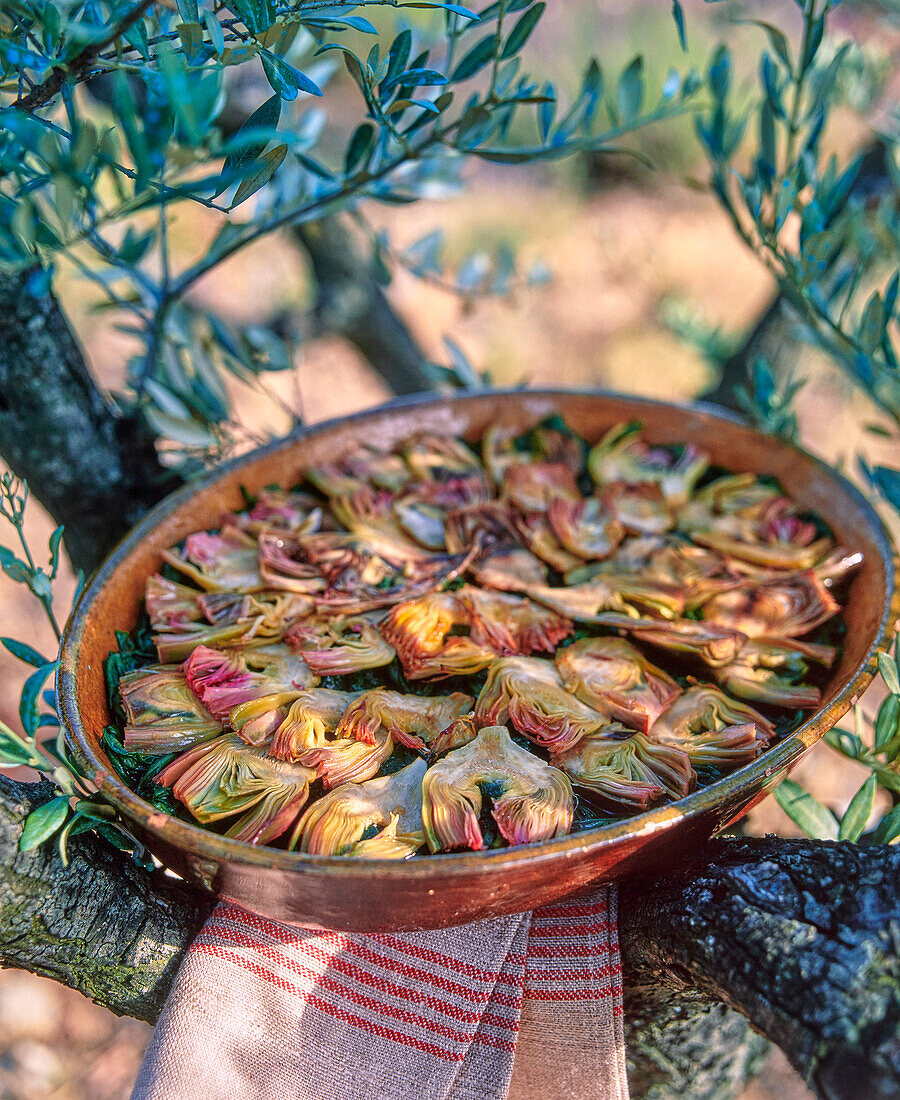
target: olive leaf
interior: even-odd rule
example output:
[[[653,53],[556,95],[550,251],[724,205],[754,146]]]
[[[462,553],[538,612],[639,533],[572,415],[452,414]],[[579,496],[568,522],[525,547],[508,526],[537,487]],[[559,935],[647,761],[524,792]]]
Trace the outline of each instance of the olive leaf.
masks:
[[[841,820],[838,836],[838,840],[857,841],[864,831],[873,810],[877,788],[877,780],[874,774],[866,779],[854,796]]]
[[[838,839],[839,825],[833,813],[818,801],[793,780],[784,779],[774,793],[775,800],[796,825],[811,838],[823,840],[834,840]]]
[[[69,797],[61,794],[32,811],[26,819],[19,843],[19,851],[24,852],[33,850],[55,833],[65,822],[69,814]]]

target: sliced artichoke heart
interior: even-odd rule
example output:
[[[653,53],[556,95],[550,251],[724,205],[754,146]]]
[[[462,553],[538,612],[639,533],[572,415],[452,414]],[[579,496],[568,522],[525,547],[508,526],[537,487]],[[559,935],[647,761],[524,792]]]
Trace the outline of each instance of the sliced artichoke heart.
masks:
[[[393,648],[384,638],[378,627],[379,615],[366,615],[323,618],[317,616],[299,621],[292,626],[286,636],[286,641],[312,670],[319,675],[343,675],[390,664],[396,655]]]
[[[536,744],[556,750],[575,743],[582,737],[600,727],[604,721],[602,716],[567,692],[553,662],[537,658],[510,657],[498,659],[489,669],[487,678],[475,705],[476,722],[481,726],[491,726],[511,722],[518,731]]]
[[[124,745],[130,751],[153,755],[163,755],[188,748],[216,737],[222,732],[222,726],[193,693],[182,670],[178,667],[149,666],[123,674],[119,680],[118,689],[125,713]]]
[[[394,841],[401,823],[404,834],[422,834],[422,782],[426,769],[425,761],[418,759],[393,774],[357,783],[347,783],[335,788],[311,805],[298,824],[288,846],[311,854],[332,856],[348,854],[366,854],[352,851],[362,842],[366,832],[374,827],[381,833],[392,825]]]
[[[607,809],[622,812],[640,811],[668,796],[677,799],[687,794],[696,780],[689,757],[680,746],[656,743],[641,733],[615,737],[616,729],[610,727],[583,739],[569,749],[551,754],[551,761],[566,773],[575,785],[586,790]]]
[[[308,799],[309,785],[315,778],[315,772],[300,765],[273,760],[264,747],[249,746],[235,734],[229,733],[183,754],[161,771],[157,778],[159,785],[172,787],[173,793],[199,822],[207,823],[239,815],[240,819],[227,831],[230,837],[256,844],[267,844],[291,828]]]
[[[515,744],[504,726],[487,726],[471,742],[450,752],[426,771],[422,786],[422,815],[424,831],[431,851],[460,849],[483,850],[486,846],[478,820],[482,810],[483,788],[488,790],[492,800],[490,812],[502,836],[512,845],[540,841],[567,834],[571,827],[573,808],[571,785],[563,773]]]
[[[555,663],[566,689],[591,708],[640,732],[646,733],[657,717],[680,692],[678,685],[668,674],[653,664],[628,642],[622,638],[607,637],[581,639],[556,652]]]
[[[439,734],[458,718],[471,711],[475,698],[457,691],[445,696],[420,696],[404,694],[386,688],[377,688],[362,693],[347,709],[336,730],[336,736],[349,738],[372,744],[387,733],[396,742],[416,750],[425,751]]]
[[[775,735],[772,723],[746,703],[731,698],[717,687],[697,684],[690,687],[674,700],[651,727],[649,737],[654,741],[677,745],[690,756],[694,765],[732,769],[754,760]]]

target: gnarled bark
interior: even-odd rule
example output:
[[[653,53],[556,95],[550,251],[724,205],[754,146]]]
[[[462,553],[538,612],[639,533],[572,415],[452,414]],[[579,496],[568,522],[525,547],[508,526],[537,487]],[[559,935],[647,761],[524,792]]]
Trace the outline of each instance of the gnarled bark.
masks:
[[[620,899],[622,952],[628,962],[633,991],[644,985],[696,990],[745,1014],[757,1030],[784,1049],[793,1065],[829,1100],[886,1100],[900,1089],[900,847],[750,838],[711,842],[689,862],[660,878],[623,885]]]
[[[31,491],[65,529],[66,548],[74,566],[89,572],[149,507],[177,484],[158,462],[153,438],[141,417],[120,415],[109,405],[91,377],[76,340],[55,297],[48,291],[37,296],[28,288],[28,273],[0,275],[0,455],[14,473],[28,480]]]
[[[182,956],[214,905],[212,899],[171,876],[142,869],[130,857],[96,835],[86,833],[68,845],[69,864],[65,868],[53,843],[27,853],[17,851],[23,824],[30,810],[57,794],[50,783],[21,784],[0,775],[0,966],[25,969],[76,989],[116,1013],[155,1023]]]

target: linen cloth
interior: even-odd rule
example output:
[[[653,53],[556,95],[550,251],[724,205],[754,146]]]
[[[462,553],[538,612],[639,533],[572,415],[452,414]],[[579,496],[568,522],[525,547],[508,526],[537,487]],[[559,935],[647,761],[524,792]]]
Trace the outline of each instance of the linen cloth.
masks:
[[[605,886],[590,894],[529,912],[432,932],[345,934],[281,925],[224,901],[219,903],[185,957],[141,1067],[131,1100],[456,1100],[627,1099],[622,1018],[621,968],[616,933],[615,886]]]

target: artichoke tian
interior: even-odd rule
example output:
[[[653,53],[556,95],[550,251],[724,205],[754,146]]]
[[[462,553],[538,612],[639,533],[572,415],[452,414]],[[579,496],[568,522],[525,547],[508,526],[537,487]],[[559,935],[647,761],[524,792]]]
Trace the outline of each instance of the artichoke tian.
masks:
[[[824,673],[838,658],[832,621],[840,611],[841,587],[863,559],[853,548],[839,547],[821,522],[769,478],[710,470],[708,456],[687,441],[666,446],[648,440],[637,423],[615,425],[598,440],[584,440],[555,415],[521,430],[500,420],[476,442],[428,430],[380,445],[363,441],[305,471],[303,484],[266,488],[215,529],[195,532],[163,554],[163,565],[146,581],[145,616],[108,671],[132,781],[163,783],[192,818],[247,843],[287,845],[314,855],[371,860],[535,842],[563,835],[573,827],[574,795],[614,816],[638,813],[751,761],[802,712],[819,704]]]

